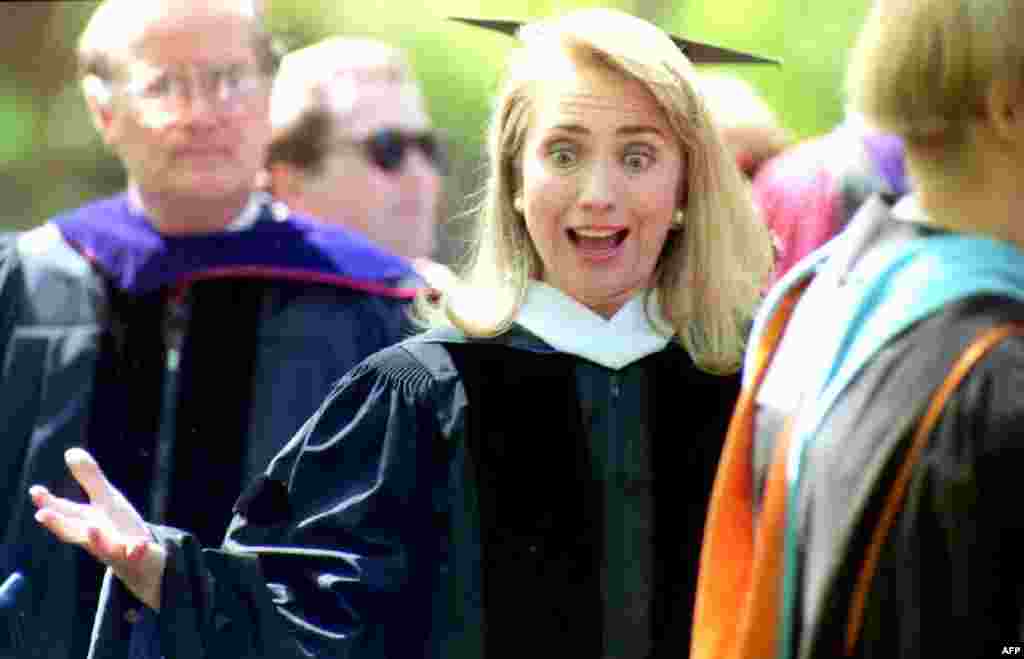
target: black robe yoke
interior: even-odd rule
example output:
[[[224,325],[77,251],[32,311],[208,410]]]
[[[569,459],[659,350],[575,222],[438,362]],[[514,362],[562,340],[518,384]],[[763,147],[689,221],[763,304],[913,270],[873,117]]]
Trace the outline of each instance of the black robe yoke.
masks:
[[[265,481],[240,499],[239,512],[222,550],[202,550],[189,535],[156,528],[170,552],[158,625],[165,657],[316,657],[469,659],[538,656],[603,657],[615,643],[604,630],[628,628],[619,616],[636,614],[645,628],[627,642],[649,657],[686,657],[693,593],[706,504],[728,420],[738,391],[738,376],[716,377],[697,371],[686,352],[673,344],[616,372],[552,350],[527,332],[516,328],[496,339],[469,342],[431,334],[378,353],[345,377],[317,413],[270,466]],[[109,598],[101,614],[95,658],[123,657],[129,636],[121,613],[138,604],[108,575]],[[647,556],[647,570],[622,564],[623,556]],[[638,443],[651,449],[647,460],[630,458]],[[611,529],[640,529],[640,539]]]

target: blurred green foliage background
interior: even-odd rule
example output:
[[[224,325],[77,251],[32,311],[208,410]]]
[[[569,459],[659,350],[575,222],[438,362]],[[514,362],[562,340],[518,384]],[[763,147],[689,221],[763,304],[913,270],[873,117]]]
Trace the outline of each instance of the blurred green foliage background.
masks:
[[[761,66],[715,67],[751,82],[777,112],[786,128],[799,138],[825,131],[842,118],[842,75],[847,53],[866,10],[865,0],[614,0],[606,3],[587,0],[458,0],[390,1],[264,0],[270,26],[288,50],[336,33],[375,36],[409,49],[414,68],[424,85],[435,122],[450,137],[454,158],[453,172],[448,182],[446,216],[455,217],[470,207],[482,176],[480,154],[490,101],[501,74],[503,58],[513,39],[444,20],[450,15],[520,18],[542,17],[583,6],[615,6],[652,21],[674,33],[783,59],[783,67]],[[89,122],[74,79],[74,44],[96,2],[79,1],[33,2],[0,2],[0,195],[3,200],[0,229],[32,227],[61,210],[114,191],[124,185],[120,166],[106,151]]]

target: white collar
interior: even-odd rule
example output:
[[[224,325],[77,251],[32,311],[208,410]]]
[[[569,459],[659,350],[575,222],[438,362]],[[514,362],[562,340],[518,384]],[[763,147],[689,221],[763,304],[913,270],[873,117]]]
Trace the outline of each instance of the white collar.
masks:
[[[673,333],[671,327],[662,317],[655,295],[647,296],[645,291],[634,296],[610,319],[605,319],[556,288],[537,281],[532,281],[527,291],[526,299],[516,318],[516,323],[559,351],[575,355],[614,370],[620,369],[646,356],[664,349],[671,339]],[[644,306],[645,298],[651,301],[646,312]]]
[[[225,227],[225,231],[241,231],[249,228],[257,221],[264,206],[271,202],[270,195],[265,192],[259,191],[254,191],[250,196],[248,201],[245,207],[242,211],[230,224]]]
[[[224,231],[233,232],[242,231],[251,227],[258,219],[263,206],[271,202],[270,194],[262,191],[254,191],[250,195],[245,207],[229,224],[225,226]],[[133,210],[145,215],[144,208],[137,187],[133,185],[128,190],[129,200]]]

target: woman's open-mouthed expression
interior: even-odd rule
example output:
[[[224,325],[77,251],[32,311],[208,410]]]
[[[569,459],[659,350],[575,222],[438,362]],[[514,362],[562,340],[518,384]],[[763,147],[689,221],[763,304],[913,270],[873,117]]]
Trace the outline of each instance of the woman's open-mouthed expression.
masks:
[[[652,285],[652,277],[672,224],[686,173],[681,146],[663,111],[649,90],[637,81],[607,69],[594,66],[574,66],[538,86],[522,155],[522,179],[515,205],[525,217],[527,230],[543,264],[542,280],[608,319],[633,296]]]

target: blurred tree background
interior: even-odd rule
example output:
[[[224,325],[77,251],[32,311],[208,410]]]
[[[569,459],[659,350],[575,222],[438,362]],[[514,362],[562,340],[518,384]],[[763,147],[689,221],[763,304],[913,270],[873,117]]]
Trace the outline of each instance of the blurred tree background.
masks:
[[[446,217],[458,217],[472,206],[482,175],[482,139],[492,96],[501,75],[504,56],[514,42],[511,38],[444,20],[449,15],[506,18],[540,18],[584,6],[614,6],[648,19],[672,32],[782,59],[784,66],[735,66],[715,68],[751,81],[777,111],[785,126],[799,138],[827,130],[843,117],[842,75],[847,53],[866,10],[865,0],[605,0],[438,0],[390,3],[317,0],[263,0],[271,29],[279,35],[286,49],[300,47],[326,36],[339,33],[379,37],[406,48],[423,83],[435,122],[450,137],[454,168],[448,183]],[[118,163],[108,154],[90,123],[75,82],[74,50],[76,38],[97,3],[71,0],[51,2],[0,2],[0,180],[4,211],[0,216],[0,229],[32,227],[56,212],[119,189],[125,183]],[[442,258],[449,261],[459,248],[448,239]],[[457,224],[449,232],[457,236]]]

